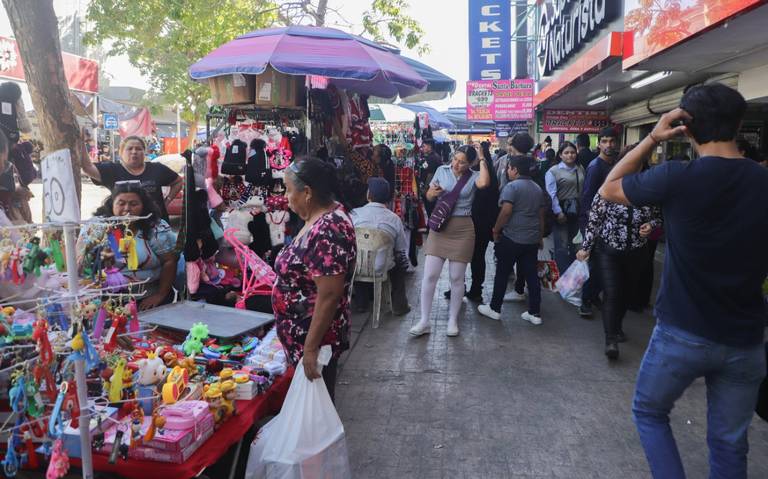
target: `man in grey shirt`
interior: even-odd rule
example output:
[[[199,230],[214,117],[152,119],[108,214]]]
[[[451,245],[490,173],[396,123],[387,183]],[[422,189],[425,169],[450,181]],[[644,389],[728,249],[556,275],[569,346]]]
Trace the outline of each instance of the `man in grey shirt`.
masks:
[[[527,133],[521,132],[514,135],[507,140],[507,154],[499,157],[494,164],[499,183],[500,192],[504,187],[510,181],[507,176],[507,169],[509,160],[515,156],[524,155],[528,155],[534,144],[533,138]]]
[[[518,273],[524,277],[528,287],[528,310],[521,315],[523,319],[535,325],[541,324],[540,308],[541,290],[537,273],[537,264],[538,250],[542,247],[544,219],[547,206],[543,191],[530,177],[532,158],[525,156],[514,156],[509,158],[507,172],[510,181],[501,192],[500,200],[501,210],[493,230],[497,266],[492,297],[490,305],[479,305],[478,312],[494,320],[500,320],[500,313],[509,278],[517,262]],[[523,290],[517,290],[518,295],[523,295]]]

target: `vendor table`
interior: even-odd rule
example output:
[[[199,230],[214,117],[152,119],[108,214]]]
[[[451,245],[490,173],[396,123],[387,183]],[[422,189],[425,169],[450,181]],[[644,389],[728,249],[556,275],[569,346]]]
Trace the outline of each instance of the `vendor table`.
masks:
[[[109,472],[130,479],[187,479],[197,476],[206,468],[217,462],[229,449],[241,439],[255,422],[262,418],[279,412],[293,376],[292,368],[286,374],[278,378],[265,394],[260,395],[249,401],[237,401],[237,414],[224,423],[185,463],[178,464],[131,459],[127,460],[118,459],[117,464],[109,464],[107,455],[94,452],[93,457],[94,472]],[[71,458],[72,466],[80,467],[80,463],[78,458]]]

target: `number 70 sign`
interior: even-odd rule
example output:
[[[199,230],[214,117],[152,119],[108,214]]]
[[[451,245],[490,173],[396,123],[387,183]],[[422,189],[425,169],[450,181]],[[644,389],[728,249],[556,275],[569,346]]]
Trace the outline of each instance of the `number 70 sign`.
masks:
[[[80,222],[80,207],[76,192],[69,149],[62,149],[53,152],[43,158],[41,164],[42,168],[43,190],[44,222]]]

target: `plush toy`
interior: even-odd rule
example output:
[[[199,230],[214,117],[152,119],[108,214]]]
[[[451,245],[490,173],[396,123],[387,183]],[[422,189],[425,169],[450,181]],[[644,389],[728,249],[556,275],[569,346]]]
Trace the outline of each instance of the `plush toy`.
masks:
[[[166,366],[162,358],[155,353],[148,353],[147,358],[137,361],[138,371],[138,384],[147,386],[156,384],[162,381],[166,372]]]

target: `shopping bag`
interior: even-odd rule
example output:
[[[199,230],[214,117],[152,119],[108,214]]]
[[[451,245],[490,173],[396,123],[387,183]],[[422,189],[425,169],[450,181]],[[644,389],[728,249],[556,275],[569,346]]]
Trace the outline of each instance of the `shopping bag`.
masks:
[[[559,271],[556,262],[553,260],[539,260],[537,263],[537,274],[542,288],[551,291],[556,291],[556,283],[559,278]]]
[[[351,474],[343,425],[322,379],[308,381],[301,361],[295,372],[280,413],[261,429],[251,445],[245,476],[246,479],[350,479]],[[319,355],[320,364],[326,366],[331,356],[330,346],[324,346]]]
[[[557,290],[563,299],[576,306],[581,306],[581,297],[582,287],[589,277],[589,268],[586,261],[575,260],[557,282],[556,285]]]

